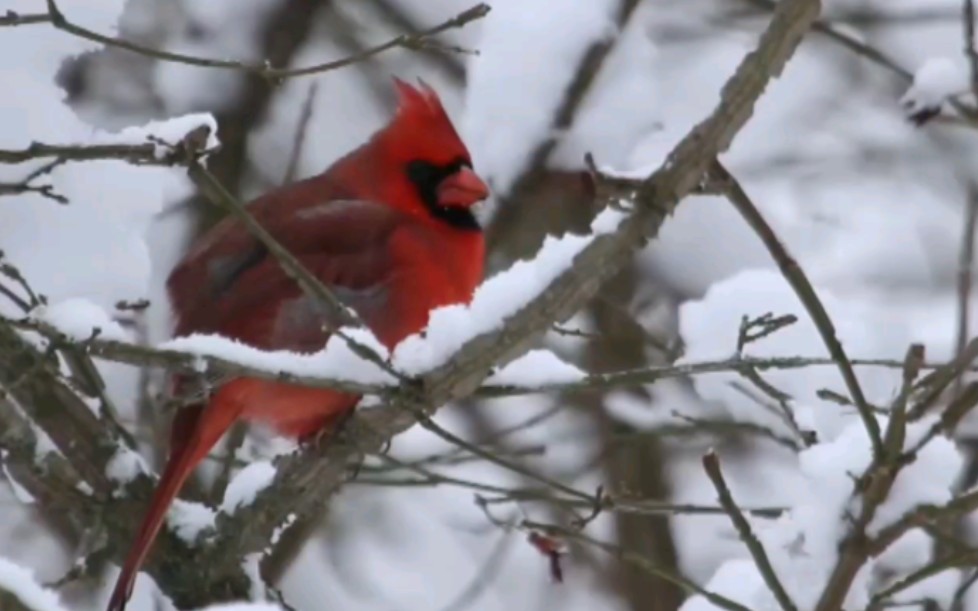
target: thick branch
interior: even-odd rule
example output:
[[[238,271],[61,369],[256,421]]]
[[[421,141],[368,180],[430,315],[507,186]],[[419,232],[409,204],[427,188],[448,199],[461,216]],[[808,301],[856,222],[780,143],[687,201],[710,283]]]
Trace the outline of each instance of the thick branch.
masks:
[[[351,393],[375,395],[390,399],[399,394],[399,386],[366,383],[323,375],[299,375],[286,370],[265,369],[217,356],[200,355],[167,349],[163,349],[96,337],[80,342],[74,342],[55,328],[35,320],[13,320],[0,317],[0,321],[19,329],[39,333],[59,347],[72,346],[100,359],[143,367],[160,367],[172,372],[194,374],[203,369],[222,378],[247,377],[291,383],[314,388],[329,388]],[[475,396],[496,397],[559,392],[584,392],[621,387],[650,384],[660,380],[712,373],[799,369],[813,367],[837,366],[837,361],[828,357],[763,357],[740,356],[712,361],[700,361],[587,375],[578,380],[523,386],[500,384],[484,384],[474,391]],[[854,367],[878,367],[896,369],[903,367],[903,361],[896,359],[856,359],[850,361]],[[920,370],[944,369],[948,363],[920,363]],[[978,370],[975,366],[960,366],[960,372]],[[960,363],[955,360],[956,372]]]

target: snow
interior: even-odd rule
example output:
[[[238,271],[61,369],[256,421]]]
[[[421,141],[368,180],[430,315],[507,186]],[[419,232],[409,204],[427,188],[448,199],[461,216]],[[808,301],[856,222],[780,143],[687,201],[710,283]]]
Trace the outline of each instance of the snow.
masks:
[[[297,519],[297,515],[291,512],[286,518],[283,523],[275,528],[270,539],[270,545],[274,547],[277,545],[282,535],[294,524]]]
[[[153,141],[156,145],[155,154],[157,158],[162,158],[171,151],[166,145],[176,145],[188,134],[201,127],[206,127],[208,131],[208,137],[204,146],[204,150],[211,150],[220,146],[217,137],[217,123],[212,113],[192,113],[165,120],[152,120],[141,126],[131,126],[114,133],[104,132],[98,132],[93,143],[109,144],[138,145]]]
[[[107,477],[119,485],[114,494],[121,494],[121,489],[127,484],[134,480],[139,475],[150,471],[141,455],[125,447],[120,444],[106,465],[105,472]]]
[[[166,49],[191,56],[256,63],[266,59],[258,55],[261,45],[256,43],[256,38],[260,33],[258,29],[277,4],[274,0],[248,0],[243,2],[214,1],[201,3],[193,2],[182,4],[180,9],[187,11],[186,19],[189,27],[170,29]],[[206,68],[175,62],[157,62],[151,70],[152,86],[169,112],[177,114],[207,108],[215,112],[227,109],[237,99],[245,83],[243,73],[233,70]],[[193,30],[205,28],[210,35],[201,39]]]
[[[6,462],[7,451],[0,449],[0,466],[15,498],[19,502],[25,504],[33,504],[36,500],[34,496],[22,486],[16,480],[9,471]]]
[[[102,307],[88,299],[80,297],[75,297],[62,300],[57,302],[39,306],[30,312],[30,318],[51,325],[71,339],[82,341],[90,339],[97,333],[98,337],[105,339],[122,340],[127,339],[127,333],[118,323],[114,321]]]
[[[591,45],[614,34],[613,14],[619,3],[608,0],[580,1],[524,0],[494,3],[492,12],[484,19],[478,47],[481,53],[469,60],[465,101],[466,112],[459,128],[470,149],[476,166],[497,195],[507,194],[538,144],[550,138],[552,118],[564,99],[564,92],[571,82],[580,61]],[[561,35],[552,37],[554,15],[559,15]]]
[[[322,351],[310,354],[303,354],[286,351],[263,351],[230,339],[215,335],[193,334],[162,342],[156,346],[162,350],[173,350],[190,354],[220,358],[272,373],[284,372],[300,376],[327,376],[348,381],[370,384],[392,383],[394,378],[374,364],[356,355],[342,338],[333,336]],[[369,331],[361,329],[343,329],[348,336],[371,349],[383,358],[387,351]]]
[[[509,385],[530,388],[544,385],[571,382],[581,379],[586,374],[578,368],[564,361],[548,350],[534,349],[509,363],[486,379],[486,384]]]
[[[753,562],[749,559],[737,559],[726,562],[705,585],[705,589],[711,592],[723,595],[738,603],[746,606],[754,611],[768,611],[768,607],[762,607],[758,606],[757,596],[751,596],[746,593],[755,592],[765,587],[761,576]],[[701,595],[697,594],[689,598],[681,607],[681,611],[714,611],[722,608],[714,605]],[[771,611],[775,611],[780,607],[769,607]]]
[[[900,104],[912,115],[931,109],[939,110],[947,98],[968,90],[969,84],[967,65],[963,58],[956,60],[945,57],[934,57],[926,60],[917,70],[914,74],[913,83],[900,99]]]
[[[200,534],[214,527],[214,522],[216,511],[200,503],[191,502],[180,499],[175,499],[169,509],[167,515],[167,522],[176,535],[188,544],[195,544]]]
[[[904,604],[911,607],[920,600],[933,600],[939,609],[952,609],[951,603],[954,598],[954,594],[961,582],[962,572],[957,569],[948,569],[924,579],[904,589],[893,597],[894,602]],[[966,604],[965,609],[974,608]]]
[[[591,153],[599,165],[611,165],[616,167],[629,163],[633,149],[643,140],[664,127],[651,109],[661,96],[658,85],[647,76],[653,71],[658,54],[656,46],[650,38],[647,26],[649,17],[661,8],[651,4],[639,3],[631,19],[608,54],[588,95],[582,100],[572,126],[563,133],[551,159],[551,166],[573,170],[581,170],[585,153]]]
[[[257,552],[245,555],[242,564],[243,571],[250,581],[250,598],[254,601],[259,601],[263,599],[265,595],[265,589],[263,585],[264,582],[261,575],[260,564],[262,558],[262,554]]]
[[[65,607],[61,605],[58,595],[42,586],[36,581],[33,572],[12,562],[4,557],[0,557],[0,593],[6,592],[11,594],[19,600],[21,604],[31,611],[65,611]]]
[[[592,233],[587,236],[567,235],[557,239],[549,235],[533,261],[518,261],[508,269],[495,275],[478,287],[469,305],[456,305],[439,308],[431,313],[429,325],[424,333],[408,337],[395,348],[392,360],[393,366],[407,373],[422,373],[443,364],[469,340],[499,328],[503,322],[537,296],[570,265],[573,260],[593,239],[616,229],[625,214],[609,208],[599,214],[592,224]]]
[[[235,475],[228,484],[221,506],[221,510],[226,513],[233,513],[238,507],[250,505],[261,491],[271,484],[276,474],[275,468],[270,461],[257,461],[249,464]]]

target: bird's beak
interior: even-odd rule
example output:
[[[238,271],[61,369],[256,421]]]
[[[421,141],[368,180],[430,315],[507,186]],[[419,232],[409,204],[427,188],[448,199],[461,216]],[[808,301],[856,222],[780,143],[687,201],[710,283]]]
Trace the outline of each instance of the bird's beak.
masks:
[[[470,168],[463,166],[460,170],[442,180],[437,188],[437,197],[439,205],[445,207],[470,207],[478,202],[487,198],[489,194],[488,185]]]

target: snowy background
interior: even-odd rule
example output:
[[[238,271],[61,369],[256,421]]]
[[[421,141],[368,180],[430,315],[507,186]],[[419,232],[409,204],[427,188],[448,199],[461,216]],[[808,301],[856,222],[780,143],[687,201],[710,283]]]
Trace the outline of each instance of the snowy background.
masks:
[[[422,78],[438,90],[495,194],[483,211],[490,237],[489,274],[535,255],[544,234],[586,228],[587,197],[578,174],[589,151],[601,167],[629,174],[656,167],[675,143],[716,104],[720,90],[770,16],[761,0],[494,0],[490,16],[439,37],[443,45],[480,53],[394,50],[341,70],[274,83],[236,71],[201,68],[146,57],[71,36],[44,23],[0,28],[0,150],[23,149],[31,143],[140,142],[146,133],[169,135],[215,119],[223,148],[208,165],[227,187],[245,200],[292,178],[316,174],[383,124],[394,105],[390,76]],[[954,356],[960,326],[959,260],[967,201],[978,192],[978,133],[944,101],[972,104],[958,0],[826,0],[822,19],[916,77],[916,81],[814,32],[765,95],[724,160],[814,283],[852,358],[900,360],[915,341],[935,363]],[[716,507],[718,495],[700,465],[704,452],[716,449],[733,496],[742,507],[785,507],[780,519],[749,518],[799,609],[812,609],[835,559],[853,479],[869,464],[870,444],[855,411],[818,391],[846,391],[834,366],[764,372],[765,380],[782,392],[794,420],[733,370],[591,393],[554,393],[462,402],[438,413],[441,426],[567,485],[592,494],[600,485],[621,499]],[[481,509],[465,485],[409,485],[414,474],[367,467],[296,540],[286,540],[269,565],[285,601],[295,609],[430,610],[704,610],[718,607],[586,545],[569,544],[563,584],[552,583],[548,561],[513,524],[523,520],[567,525],[574,517],[565,504],[500,502]],[[0,165],[0,250],[53,305],[46,318],[56,325],[59,301],[127,318],[114,332],[135,342],[166,340],[170,319],[161,285],[190,240],[217,217],[181,170],[102,161],[58,165],[28,183],[39,190],[7,193],[43,162]],[[796,314],[800,322],[745,347],[747,356],[826,356],[814,326],[753,232],[722,196],[700,196],[685,200],[648,247],[584,311],[547,337],[547,346],[567,362],[591,372],[734,357],[742,316]],[[94,31],[185,54],[300,67],[357,53],[402,32],[428,28],[472,5],[459,0],[102,0],[62,3],[67,18]],[[651,515],[608,510],[587,526],[587,536],[618,544],[752,609],[780,609],[724,513]],[[23,489],[0,480],[0,590],[14,590],[29,609],[99,609],[117,572],[110,564],[58,586],[56,595],[26,586],[28,569],[40,583],[56,583],[87,552],[80,542],[51,529]],[[941,504],[975,484],[973,423],[964,422],[954,443],[940,436],[901,474],[870,532],[921,503]],[[401,461],[422,460],[445,477],[514,489],[534,484],[520,474],[477,460],[417,427],[393,441],[392,455]],[[101,363],[112,396],[150,465],[159,465],[166,424],[144,398],[159,382],[126,365]],[[855,579],[845,608],[864,609],[874,595],[930,562],[935,534],[916,529],[867,566]],[[976,564],[974,552],[962,570],[945,570],[898,595],[903,602],[978,610],[978,589],[954,595]],[[898,368],[858,367],[868,402],[887,407],[901,385]],[[607,51],[570,121],[556,119],[594,52]],[[172,608],[148,577],[140,577],[131,610]],[[0,0],[0,12],[44,13],[39,0]],[[268,455],[268,439],[248,439],[237,454],[244,459]],[[973,529],[966,518],[948,537],[968,551]],[[115,310],[118,301],[151,303],[135,321]],[[905,447],[912,447],[933,423],[926,418],[908,428]],[[944,114],[918,128],[907,117],[936,109]],[[0,296],[0,314],[19,313]],[[209,484],[217,471],[209,464],[200,475]],[[550,357],[532,366],[555,367]]]

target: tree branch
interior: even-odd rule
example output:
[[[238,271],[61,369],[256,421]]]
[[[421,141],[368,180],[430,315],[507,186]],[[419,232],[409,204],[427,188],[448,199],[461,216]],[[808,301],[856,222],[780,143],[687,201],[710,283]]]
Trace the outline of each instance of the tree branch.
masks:
[[[115,159],[138,165],[171,166],[184,165],[188,163],[185,150],[178,147],[174,148],[168,153],[162,153],[159,146],[151,142],[143,144],[105,144],[83,145],[58,145],[34,142],[25,149],[0,149],[0,163],[13,164],[22,163],[36,159],[53,157],[62,162],[70,162]],[[199,154],[205,155],[210,151],[199,151]]]
[[[34,13],[28,14],[18,13],[12,10],[7,10],[0,18],[0,27],[28,25],[43,23],[51,23],[51,18],[49,13]]]
[[[756,566],[767,586],[778,602],[783,611],[797,611],[797,608],[777,576],[776,572],[768,557],[763,545],[754,534],[749,523],[736,503],[723,476],[719,460],[715,452],[711,451],[702,457],[703,466],[717,493],[721,505],[730,518],[740,537],[746,546]]]
[[[414,34],[403,34],[383,43],[369,48],[360,53],[342,59],[299,68],[286,68],[270,66],[267,62],[253,63],[199,57],[150,48],[125,40],[104,35],[69,21],[60,10],[55,0],[46,0],[48,9],[48,19],[55,28],[78,37],[160,60],[185,64],[203,68],[236,70],[254,74],[271,80],[313,75],[349,66],[395,48],[414,50],[426,48],[433,45],[432,38],[445,31],[464,26],[487,15],[491,8],[482,2],[435,26]]]

